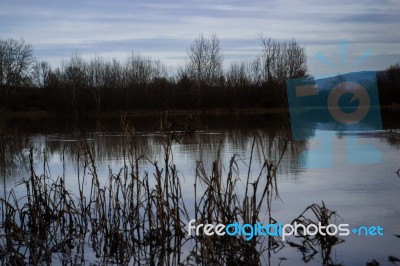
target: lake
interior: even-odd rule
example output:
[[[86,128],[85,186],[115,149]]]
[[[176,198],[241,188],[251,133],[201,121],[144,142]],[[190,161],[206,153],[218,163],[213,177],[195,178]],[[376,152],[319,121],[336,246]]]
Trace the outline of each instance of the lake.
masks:
[[[76,123],[63,119],[16,119],[3,122],[1,150],[2,193],[1,262],[6,263],[20,260],[44,263],[109,263],[142,264],[155,263],[186,264],[253,263],[265,265],[364,265],[374,259],[384,265],[391,259],[400,258],[400,204],[400,177],[396,172],[400,167],[400,149],[399,112],[382,112],[383,130],[369,131],[335,131],[331,129],[309,128],[310,133],[306,140],[292,140],[289,114],[283,112],[207,115],[203,114],[147,115],[133,115],[123,118],[109,117],[94,121]],[[259,221],[263,224],[291,224],[302,221],[305,225],[322,223],[347,224],[349,235],[331,236],[326,233],[313,236],[288,235],[283,242],[280,236],[255,236],[247,242],[244,236],[194,236],[189,236],[187,224],[192,219],[210,223]],[[54,241],[46,238],[34,243],[42,248],[32,248],[32,238],[16,241],[13,237],[17,231],[7,221],[12,218],[13,226],[26,219],[24,212],[5,205],[6,201],[13,205],[18,198],[20,209],[28,205],[26,215],[36,207],[47,215],[51,208],[62,209],[65,214],[59,216],[56,211],[48,217],[58,216],[45,230],[54,230]],[[36,184],[42,193],[50,193],[36,204],[27,198],[28,184]],[[34,235],[38,231],[32,229],[32,218],[28,224],[21,225],[21,232]],[[110,247],[117,235],[124,245],[114,250]],[[57,200],[65,198],[65,190],[69,193],[75,206],[68,200]],[[64,222],[70,225],[70,236],[66,233],[69,226],[60,231]],[[72,230],[70,224],[88,231]],[[37,183],[43,173],[43,186]],[[56,180],[62,186],[50,186]],[[75,239],[63,241],[65,235]],[[136,213],[132,217],[126,211]]]

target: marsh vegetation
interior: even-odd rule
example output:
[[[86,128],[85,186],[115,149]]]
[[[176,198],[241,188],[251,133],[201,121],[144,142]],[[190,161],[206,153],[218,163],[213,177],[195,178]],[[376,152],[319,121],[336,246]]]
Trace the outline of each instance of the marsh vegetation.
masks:
[[[2,159],[5,163],[3,193],[1,197],[1,228],[0,257],[1,263],[11,265],[60,263],[67,264],[77,264],[104,263],[108,264],[233,265],[292,265],[295,257],[304,263],[324,265],[342,265],[347,261],[354,262],[354,258],[340,255],[346,247],[346,239],[322,235],[293,237],[286,241],[276,236],[258,236],[246,241],[245,237],[189,235],[187,225],[192,218],[198,223],[254,223],[275,224],[282,220],[310,224],[325,224],[342,222],[346,218],[355,219],[347,214],[347,210],[335,210],[335,201],[327,195],[321,196],[313,189],[319,199],[310,198],[307,204],[303,203],[290,207],[297,199],[290,197],[287,188],[292,184],[302,187],[297,159],[306,147],[306,143],[294,143],[284,128],[288,126],[284,116],[277,118],[275,126],[267,130],[233,123],[236,132],[243,131],[235,141],[238,146],[229,152],[223,142],[228,135],[216,134],[216,126],[220,126],[220,122],[195,130],[185,130],[185,126],[191,118],[173,119],[164,113],[158,120],[157,130],[146,133],[134,127],[131,118],[123,117],[120,121],[118,135],[108,133],[108,137],[84,131],[78,127],[62,142],[54,141],[60,137],[52,133],[44,143],[35,137],[19,137],[16,131],[11,138],[6,126],[2,132]],[[183,159],[180,149],[191,146],[198,152],[212,148],[214,156],[199,153],[196,159]],[[15,176],[21,176],[13,187],[5,178],[18,169],[23,169]],[[149,134],[153,140],[150,145],[142,136]],[[292,177],[285,179],[279,172]],[[396,259],[397,254],[385,253]],[[360,258],[364,263],[372,258]],[[282,211],[287,208],[288,215],[283,215]],[[388,190],[387,198],[394,195]],[[205,138],[198,138],[201,131]],[[382,258],[373,257],[381,262]]]

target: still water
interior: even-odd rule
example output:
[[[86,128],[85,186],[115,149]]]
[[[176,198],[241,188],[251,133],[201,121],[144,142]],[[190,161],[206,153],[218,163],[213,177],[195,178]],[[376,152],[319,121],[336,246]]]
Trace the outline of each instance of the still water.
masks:
[[[288,225],[312,204],[323,204],[338,215],[333,221],[337,224],[349,224],[349,229],[376,226],[383,227],[383,235],[368,236],[351,234],[340,238],[345,241],[333,246],[330,255],[330,261],[338,265],[363,265],[374,259],[385,265],[389,263],[389,256],[400,257],[400,226],[400,177],[396,172],[400,167],[400,133],[396,124],[388,123],[384,130],[365,132],[339,132],[324,130],[314,130],[309,139],[302,141],[292,141],[290,125],[286,114],[248,114],[211,116],[183,115],[170,118],[169,122],[175,129],[171,149],[172,161],[178,171],[183,199],[190,219],[194,218],[194,187],[197,163],[202,161],[207,174],[211,175],[213,162],[220,157],[222,176],[227,175],[231,158],[235,155],[239,180],[238,195],[243,194],[245,179],[255,180],[265,160],[277,164],[277,188],[278,196],[274,196],[271,205],[271,214],[275,220]],[[117,118],[79,126],[71,126],[68,122],[48,121],[41,127],[34,121],[23,122],[13,121],[9,123],[5,138],[10,143],[3,152],[1,191],[6,194],[13,188],[18,197],[23,197],[24,186],[16,185],[28,177],[28,150],[34,147],[34,167],[37,174],[45,172],[54,179],[63,176],[67,189],[77,194],[77,176],[82,174],[79,159],[83,142],[88,144],[93,153],[96,169],[101,182],[105,184],[110,173],[118,173],[126,164],[128,156],[127,147],[131,145]],[[142,171],[151,177],[154,171],[154,162],[165,170],[163,144],[160,129],[160,117],[146,116],[142,117],[128,117],[129,124],[135,128],[135,154],[147,159],[140,161]],[[290,236],[280,249],[270,255],[266,251],[259,263],[269,265],[322,265],[323,261],[319,250],[314,254],[305,251],[292,243],[302,243],[296,237]],[[85,262],[99,262],[87,246]],[[265,217],[266,204],[261,209]],[[394,114],[385,120],[393,121]],[[86,188],[90,188],[90,181],[86,181]],[[267,180],[260,180],[261,185]],[[186,245],[193,245],[190,240]]]

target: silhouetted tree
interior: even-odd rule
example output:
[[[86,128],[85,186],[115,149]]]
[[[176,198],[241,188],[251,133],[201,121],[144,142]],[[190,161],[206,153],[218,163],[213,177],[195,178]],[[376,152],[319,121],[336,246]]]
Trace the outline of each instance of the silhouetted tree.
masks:
[[[30,79],[29,72],[34,61],[32,45],[26,44],[24,40],[17,40],[13,39],[1,40],[0,38],[0,73],[1,101],[4,101],[6,103],[11,100],[12,95],[14,94],[17,87],[26,86],[30,84]]]
[[[79,102],[81,95],[82,90],[86,87],[87,77],[86,68],[86,64],[82,58],[82,57],[76,54],[71,57],[69,61],[63,62],[62,67],[65,98],[67,105],[69,105],[74,114],[77,115],[80,107]]]
[[[218,39],[215,34],[208,39],[201,34],[194,42],[190,47],[188,58],[189,60],[186,65],[186,71],[191,79],[192,79],[199,85],[214,86],[219,84],[221,77],[223,73],[222,69],[223,57],[220,50],[220,44]]]
[[[29,71],[34,61],[32,44],[26,44],[24,40],[7,39],[9,40],[0,40],[0,79],[1,85],[12,87],[16,87],[25,85],[29,84]]]
[[[205,91],[212,87],[222,86],[225,82],[223,78],[223,71],[222,69],[223,57],[220,50],[220,44],[218,39],[215,34],[208,38],[206,38],[201,34],[190,47],[188,53],[188,58],[184,68],[178,68],[178,80],[185,81],[178,83],[192,85],[186,89],[191,89],[191,97],[196,99],[193,104],[199,108],[205,103],[203,99],[207,98],[207,104],[211,104],[210,97],[215,97],[217,92],[213,92],[214,95],[209,97],[204,95],[210,94]]]
[[[229,69],[226,74],[228,86],[234,88],[239,89],[243,89],[249,86],[250,84],[250,80],[248,76],[248,72],[247,70],[248,66],[246,64],[243,60],[239,62],[234,62],[231,64]]]
[[[306,57],[304,48],[302,47],[293,39],[289,41],[278,42],[271,39],[260,36],[259,38],[262,45],[261,61],[263,65],[263,71],[262,75],[264,84],[266,84],[268,88],[273,90],[274,99],[282,104],[286,102],[286,98],[285,83],[287,79],[305,76],[307,73]]]
[[[396,103],[399,104],[400,102],[400,65],[398,62],[397,64],[391,65],[387,70],[387,81],[389,89],[391,92],[390,94],[392,98],[392,103]]]
[[[304,48],[302,47],[293,39],[289,41],[277,42],[270,38],[266,38],[262,36],[259,37],[262,45],[262,51],[261,58],[264,65],[264,82],[268,82],[272,80],[276,80],[280,83],[284,83],[289,78],[303,77],[307,72],[306,57]]]
[[[262,45],[261,60],[260,60],[263,64],[263,68],[258,69],[263,72],[261,74],[263,82],[266,83],[271,81],[273,73],[276,67],[277,60],[276,60],[279,55],[278,54],[278,50],[279,46],[277,42],[273,41],[271,38],[267,38],[261,35],[260,34],[259,39]]]
[[[261,85],[263,81],[262,65],[262,61],[260,56],[259,56],[254,59],[249,61],[247,69],[250,82],[253,86],[257,87]]]
[[[36,87],[43,88],[48,85],[49,80],[49,76],[51,72],[51,67],[49,63],[44,61],[40,61],[42,62],[35,62],[32,69],[31,77],[32,81],[32,85]]]
[[[77,115],[81,113],[98,114],[105,110],[126,111],[135,109],[228,108],[269,107],[274,104],[280,108],[285,101],[285,82],[287,78],[299,77],[307,74],[306,60],[304,50],[295,40],[279,42],[269,38],[259,37],[262,47],[261,53],[254,58],[233,62],[224,74],[223,69],[223,56],[218,38],[214,35],[207,37],[200,35],[189,48],[186,65],[179,67],[175,77],[168,77],[167,68],[159,61],[135,52],[131,53],[124,62],[114,59],[106,60],[99,56],[86,60],[77,54],[62,63],[62,67],[53,69],[44,61],[34,61],[32,54],[32,46],[23,41],[9,40],[0,40],[0,105],[11,110],[52,110],[61,113],[67,112]],[[18,94],[12,93],[18,88]]]
[[[106,68],[105,70],[106,65],[104,61],[101,57],[97,56],[95,58],[91,60],[89,65],[87,69],[88,86],[92,92],[95,102],[96,108],[96,113],[100,113],[101,110],[102,98],[107,82],[105,72],[106,74]]]

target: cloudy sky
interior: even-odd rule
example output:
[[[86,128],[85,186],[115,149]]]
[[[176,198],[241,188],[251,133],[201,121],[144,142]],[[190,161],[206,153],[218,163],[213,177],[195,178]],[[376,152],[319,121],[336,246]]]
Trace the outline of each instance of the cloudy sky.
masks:
[[[132,50],[158,59],[173,68],[183,63],[189,46],[200,33],[207,35],[216,34],[220,40],[226,67],[233,60],[255,56],[261,50],[257,38],[260,34],[279,40],[295,38],[306,50],[311,74],[318,75],[367,69],[372,70],[384,69],[389,65],[400,61],[400,1],[396,0],[373,1],[369,0],[302,1],[298,0],[270,1],[227,1],[217,0],[187,1],[180,0],[164,1],[107,1],[103,0],[75,1],[36,0],[12,1],[0,0],[0,38],[23,38],[34,45],[35,55],[38,59],[49,61],[53,66],[57,66],[74,53],[78,53],[85,57],[100,55],[106,58],[124,59]]]

